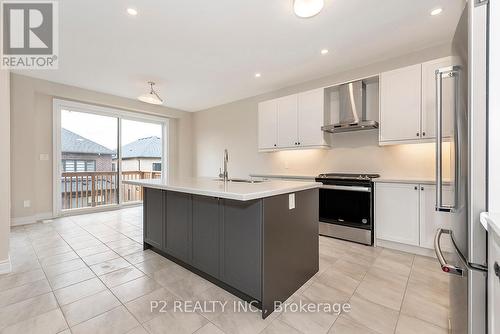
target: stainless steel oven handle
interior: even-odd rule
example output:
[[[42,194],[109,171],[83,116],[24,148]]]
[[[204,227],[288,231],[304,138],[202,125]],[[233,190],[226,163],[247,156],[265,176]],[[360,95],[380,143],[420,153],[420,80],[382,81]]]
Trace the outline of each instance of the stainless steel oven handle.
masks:
[[[365,192],[371,192],[371,188],[369,187],[356,186],[352,186],[332,185],[323,185],[319,188],[325,189],[342,190],[350,191]]]
[[[442,270],[447,273],[454,274],[459,276],[463,276],[463,269],[452,265],[447,263],[442,252],[440,242],[441,236],[444,234],[450,234],[451,236],[451,230],[439,228],[436,232],[436,234],[434,240],[434,247],[437,258],[440,264]]]

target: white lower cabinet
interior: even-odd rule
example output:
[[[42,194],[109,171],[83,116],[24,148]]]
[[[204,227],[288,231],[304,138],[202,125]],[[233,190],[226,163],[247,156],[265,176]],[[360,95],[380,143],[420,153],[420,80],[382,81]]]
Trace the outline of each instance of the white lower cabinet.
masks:
[[[423,247],[433,249],[434,247],[434,237],[438,228],[448,228],[450,227],[452,215],[444,212],[437,212],[435,209],[436,187],[433,185],[420,185],[420,246]],[[451,202],[453,193],[450,187],[443,187],[443,199],[445,203]],[[449,244],[450,238],[442,238],[442,249],[448,251],[452,250],[451,242]]]
[[[375,193],[375,228],[377,240],[379,239],[417,246],[419,245],[419,186],[415,184],[389,183],[377,183]]]
[[[382,240],[396,242],[408,245],[417,246],[430,249],[434,249],[434,237],[437,229],[441,227],[446,228],[450,226],[451,220],[451,215],[444,213],[435,211],[435,186],[426,184],[388,183],[377,183],[375,190],[375,224],[376,238]],[[443,187],[443,199],[448,200],[452,198],[453,193],[450,187]],[[442,247],[446,250],[452,249],[450,244],[443,244]]]

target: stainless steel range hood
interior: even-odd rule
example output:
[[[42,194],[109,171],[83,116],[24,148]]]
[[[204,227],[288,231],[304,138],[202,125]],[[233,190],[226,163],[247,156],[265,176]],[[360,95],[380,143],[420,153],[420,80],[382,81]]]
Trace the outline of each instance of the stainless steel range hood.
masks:
[[[321,129],[326,132],[336,133],[343,132],[365,130],[375,129],[378,128],[378,122],[376,121],[366,119],[366,84],[361,80],[338,86],[339,90],[339,116],[338,114],[339,123],[323,126]]]

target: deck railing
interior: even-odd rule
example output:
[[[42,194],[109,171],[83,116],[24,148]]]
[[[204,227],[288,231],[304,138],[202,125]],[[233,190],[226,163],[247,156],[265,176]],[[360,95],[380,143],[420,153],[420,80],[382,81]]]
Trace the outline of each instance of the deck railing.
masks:
[[[117,183],[118,176],[118,172],[63,172],[61,176],[61,190],[62,210],[116,204],[118,201]],[[132,185],[124,184],[120,182],[121,194],[120,202],[142,201],[143,196],[142,187]],[[122,174],[122,180],[161,178],[161,172],[125,171],[120,174]]]

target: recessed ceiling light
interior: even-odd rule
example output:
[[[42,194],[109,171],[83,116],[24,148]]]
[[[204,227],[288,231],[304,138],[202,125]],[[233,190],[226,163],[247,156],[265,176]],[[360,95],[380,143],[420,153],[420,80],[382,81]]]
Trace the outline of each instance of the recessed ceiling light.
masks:
[[[139,12],[135,9],[133,8],[127,8],[127,13],[132,16],[136,16],[138,13]]]
[[[295,14],[299,17],[304,18],[308,18],[317,15],[323,8],[324,4],[324,0],[294,0],[293,6]]]
[[[256,78],[260,78],[261,77],[261,73],[255,73],[255,76]]]
[[[321,52],[322,55],[326,55],[329,51],[328,49],[322,49]]]
[[[431,16],[435,16],[441,14],[443,10],[441,9],[443,8],[437,8],[433,10],[430,13]]]

